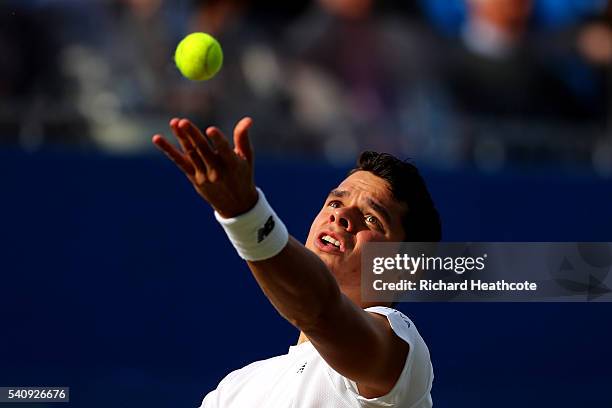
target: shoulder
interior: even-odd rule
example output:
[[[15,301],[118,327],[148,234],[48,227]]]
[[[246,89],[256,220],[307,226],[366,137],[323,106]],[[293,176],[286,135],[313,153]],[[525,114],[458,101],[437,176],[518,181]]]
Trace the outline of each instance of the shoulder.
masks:
[[[286,355],[280,355],[253,362],[243,367],[230,372],[219,382],[218,389],[235,381],[244,381],[251,377],[260,376],[267,370],[273,370],[280,364],[282,364],[286,357]]]
[[[426,407],[431,406],[431,398],[430,394],[433,378],[433,371],[428,348],[412,321],[404,314],[398,310],[388,307],[376,306],[365,309],[368,313],[376,315],[379,319],[385,318],[391,331],[400,339],[408,344],[408,353],[404,356],[396,356],[402,359],[402,368],[399,377],[389,392],[382,396],[374,398],[367,398],[360,394],[357,384],[345,378],[344,385],[351,391],[364,407],[389,406],[411,406]]]
[[[376,306],[365,309],[368,313],[384,316],[386,319],[390,328],[394,334],[409,345],[409,350],[404,368],[404,372],[407,369],[421,371],[427,371],[431,368],[431,363],[429,350],[424,340],[417,329],[414,323],[405,314],[398,310],[388,307]]]
[[[413,322],[404,314],[398,310],[389,307],[379,306],[375,306],[364,309],[371,314],[380,315],[385,317],[390,327],[395,334],[410,345],[415,339],[417,335],[420,337]]]

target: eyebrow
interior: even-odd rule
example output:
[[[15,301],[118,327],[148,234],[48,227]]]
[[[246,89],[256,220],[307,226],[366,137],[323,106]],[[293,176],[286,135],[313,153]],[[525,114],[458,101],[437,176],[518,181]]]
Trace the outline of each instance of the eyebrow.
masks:
[[[351,192],[344,190],[333,189],[329,194],[329,196],[332,196],[340,198],[347,197],[351,194],[349,193]]]
[[[373,199],[368,197],[367,201],[370,207],[371,207],[383,217],[387,224],[391,224],[391,218],[386,208],[379,203]],[[342,198],[350,196],[350,191],[334,189],[329,194],[329,196],[333,196],[335,197]]]

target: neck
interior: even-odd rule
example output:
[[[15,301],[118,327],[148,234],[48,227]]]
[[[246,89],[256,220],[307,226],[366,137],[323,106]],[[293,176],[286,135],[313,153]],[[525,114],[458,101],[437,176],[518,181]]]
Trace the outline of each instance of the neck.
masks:
[[[297,344],[298,345],[307,341],[310,341],[304,333],[305,332],[300,332],[300,333]]]

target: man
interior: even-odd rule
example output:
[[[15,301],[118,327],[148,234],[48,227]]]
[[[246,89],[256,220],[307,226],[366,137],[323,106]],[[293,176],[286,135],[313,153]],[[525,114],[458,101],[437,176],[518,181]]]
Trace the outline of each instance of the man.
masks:
[[[367,152],[361,155],[358,167],[331,193],[314,221],[304,246],[288,234],[285,227],[255,185],[253,174],[253,151],[247,134],[253,120],[244,117],[234,128],[234,150],[218,128],[210,126],[203,135],[189,120],[174,118],[169,124],[182,149],[176,149],[161,135],[153,135],[153,143],[183,171],[196,190],[215,209],[215,215],[240,255],[245,260],[262,290],[279,313],[301,331],[297,346],[291,346],[288,354],[253,363],[226,376],[216,389],[204,398],[202,406],[207,408],[226,407],[428,407],[432,405],[430,394],[433,373],[427,347],[409,319],[388,304],[362,302],[360,294],[360,271],[361,253],[365,242],[437,241],[441,238],[439,218],[422,179],[414,166],[400,161],[389,155]]]

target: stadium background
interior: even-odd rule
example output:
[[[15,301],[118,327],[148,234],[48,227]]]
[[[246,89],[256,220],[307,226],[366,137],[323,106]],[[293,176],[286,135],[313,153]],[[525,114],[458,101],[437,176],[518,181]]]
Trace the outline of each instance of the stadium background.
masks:
[[[241,115],[253,115],[257,181],[295,236],[303,239],[327,192],[342,178],[360,149],[373,148],[412,158],[422,169],[443,218],[446,241],[612,241],[612,131],[610,127],[610,72],[612,53],[609,3],[596,0],[484,0],[467,7],[462,0],[385,1],[345,0],[306,2],[114,0],[82,2],[74,0],[21,0],[0,2],[0,213],[0,385],[70,385],[72,407],[193,406],[228,372],[254,360],[285,352],[298,336],[295,330],[274,312],[212,218],[211,213],[178,171],[150,146],[150,135],[166,130],[169,117],[187,115],[203,125],[215,123],[228,131]],[[436,377],[433,392],[435,406],[571,406],[612,407],[612,332],[610,304],[473,304],[406,304],[401,307],[416,323],[431,349]],[[181,78],[172,64],[172,50],[183,34],[200,30],[214,33],[225,48],[225,67],[213,81],[196,85]],[[482,43],[472,29],[494,26],[505,40]]]

